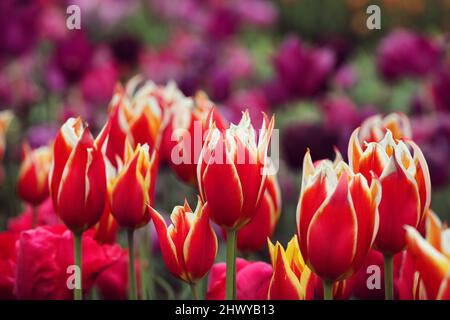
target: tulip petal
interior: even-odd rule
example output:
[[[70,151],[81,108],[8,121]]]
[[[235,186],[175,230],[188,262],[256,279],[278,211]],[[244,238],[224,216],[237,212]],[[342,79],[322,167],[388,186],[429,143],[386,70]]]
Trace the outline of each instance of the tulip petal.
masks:
[[[420,235],[417,230],[409,226],[406,226],[406,239],[408,244],[408,248],[412,253],[415,259],[416,266],[419,271],[426,289],[427,299],[435,299],[442,283],[450,272],[450,260],[448,259],[424,239]]]
[[[181,268],[180,263],[177,256],[177,251],[174,243],[170,237],[167,228],[167,226],[164,220],[158,212],[150,206],[148,206],[151,216],[151,218],[155,226],[156,232],[157,232],[160,245],[161,252],[166,265],[170,272],[175,276],[180,278],[184,277],[187,281],[186,275],[183,272]]]
[[[377,236],[375,242],[376,248],[384,253],[396,253],[402,250],[405,245],[405,231],[403,227],[405,225],[417,226],[420,219],[420,201],[416,182],[403,167],[397,158],[397,154],[394,154],[391,158],[381,177],[382,195],[379,207],[380,224]]]

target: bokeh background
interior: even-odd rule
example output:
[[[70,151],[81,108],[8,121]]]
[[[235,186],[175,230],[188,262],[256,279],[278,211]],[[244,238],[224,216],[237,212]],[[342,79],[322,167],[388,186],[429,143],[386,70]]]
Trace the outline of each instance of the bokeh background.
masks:
[[[105,0],[37,1],[1,0],[0,5],[0,109],[12,109],[16,116],[7,134],[7,148],[3,165],[3,183],[0,189],[0,230],[6,229],[12,218],[24,210],[16,194],[15,186],[22,142],[28,140],[33,148],[48,143],[64,120],[73,115],[81,115],[96,132],[105,122],[107,107],[117,81],[124,82],[137,73],[160,84],[173,79],[187,96],[199,90],[205,91],[229,121],[236,121],[246,107],[254,118],[259,119],[261,111],[276,115],[276,126],[281,132],[281,167],[278,177],[283,195],[283,210],[274,238],[285,243],[295,233],[295,211],[300,185],[300,169],[305,150],[309,146],[314,159],[334,157],[333,147],[337,146],[345,157],[350,133],[367,117],[373,114],[401,111],[409,115],[413,125],[413,136],[423,150],[430,167],[433,190],[432,207],[443,220],[450,221],[450,57],[449,52],[450,0],[389,0],[379,1],[357,0],[276,0]],[[169,212],[186,197],[194,199],[196,191],[178,181],[168,168],[162,167],[158,177],[156,207]],[[75,3],[81,7],[81,30],[67,30],[66,25],[66,7]],[[378,4],[381,8],[381,30],[368,30],[366,26],[368,4]]]

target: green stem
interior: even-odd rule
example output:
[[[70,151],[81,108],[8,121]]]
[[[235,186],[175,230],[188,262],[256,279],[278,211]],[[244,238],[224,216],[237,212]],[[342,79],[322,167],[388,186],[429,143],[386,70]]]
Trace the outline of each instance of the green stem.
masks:
[[[196,283],[189,283],[193,297],[195,300],[199,300],[199,296],[198,294],[197,287]]]
[[[233,229],[231,230],[227,230],[227,246],[226,269],[226,300],[236,300],[236,238],[237,232]]]
[[[146,300],[148,299],[147,292],[147,287],[148,275],[147,269],[148,265],[147,250],[148,252],[146,234],[147,233],[143,232],[140,234],[139,249],[140,270],[141,286],[141,298],[142,300]]]
[[[152,236],[150,232],[148,234],[147,250],[146,251],[148,255],[147,260],[149,265],[148,266],[147,282],[148,298],[151,299],[155,299],[155,275],[154,268],[152,240],[151,236]]]
[[[128,243],[129,261],[128,265],[129,267],[129,278],[128,276],[129,284],[129,299],[132,300],[137,300],[136,276],[135,265],[134,241],[134,229],[128,229],[127,232]]]
[[[333,300],[333,282],[328,280],[322,279],[324,294],[324,300]]]
[[[78,289],[77,281],[76,280],[76,285],[74,291],[74,300],[82,300],[82,247],[82,232],[75,232],[73,233],[74,243],[74,258],[75,264],[79,269],[80,272],[79,277],[79,281],[80,285]]]
[[[37,206],[34,206],[33,204],[32,209],[32,229],[36,228],[38,225],[38,210]]]
[[[385,299],[388,300],[393,300],[394,293],[393,282],[393,255],[389,254],[384,254],[384,274],[385,294]]]

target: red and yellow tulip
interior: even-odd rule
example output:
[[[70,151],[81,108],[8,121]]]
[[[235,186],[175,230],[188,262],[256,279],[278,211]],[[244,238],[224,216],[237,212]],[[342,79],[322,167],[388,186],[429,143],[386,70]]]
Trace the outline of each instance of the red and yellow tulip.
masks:
[[[0,160],[1,162],[3,158],[6,145],[5,139],[5,135],[8,128],[13,117],[13,115],[11,111],[7,110],[0,112]]]
[[[423,285],[421,294],[421,298],[444,300],[450,300],[450,244],[449,229],[440,232],[441,239],[439,246],[442,252],[432,245],[439,244],[433,240],[437,240],[436,234],[432,235],[433,242],[429,242],[420,235],[417,230],[410,226],[406,226],[406,239],[408,247],[408,251],[412,253],[417,269],[420,274],[420,279]]]
[[[38,205],[48,198],[49,192],[48,178],[51,162],[51,150],[47,145],[34,150],[31,150],[28,144],[24,144],[23,151],[24,158],[20,167],[17,185],[17,191],[20,198],[25,201],[34,206]]]
[[[361,128],[358,137],[361,144],[365,142],[378,142],[382,140],[388,129],[392,134],[395,139],[412,139],[412,133],[411,124],[408,117],[404,113],[398,112],[393,113],[389,114],[384,117],[378,114],[368,118],[361,124]]]
[[[430,178],[427,163],[419,147],[412,140],[394,140],[392,133],[388,130],[382,140],[378,142],[371,142],[361,145],[359,138],[359,129],[356,129],[351,136],[349,144],[349,161],[354,172],[361,173],[370,182],[373,175],[379,177],[382,189],[381,201],[379,206],[380,224],[378,233],[375,242],[376,249],[386,254],[394,254],[402,250],[405,246],[405,234],[404,225],[409,225],[415,227],[419,225],[428,209],[430,204],[431,188]]]
[[[70,118],[62,126],[53,145],[53,160],[49,175],[50,191],[55,210],[68,229],[74,232],[81,232],[89,228],[99,221],[104,209],[106,192],[106,176],[104,158],[98,146],[98,142],[94,140],[87,126],[83,124],[80,118]]]
[[[258,141],[248,112],[244,112],[239,125],[231,124],[229,129],[221,131],[213,124],[204,143],[197,168],[197,175],[199,190],[203,201],[207,201],[211,212],[210,216],[215,223],[224,228],[237,230],[249,223],[254,216],[263,194],[267,173],[267,151],[274,124],[274,118],[269,122],[265,116]]]
[[[124,166],[119,163],[118,175],[112,182],[110,188],[110,208],[113,215],[120,226],[130,229],[135,229],[147,224],[150,219],[150,214],[147,206],[152,204],[158,164],[156,150],[150,153],[148,144],[141,146],[139,143],[133,152],[129,143],[127,141],[127,149]]]
[[[281,211],[281,195],[276,175],[268,175],[267,178],[265,190],[259,206],[253,219],[245,226],[238,231],[237,236],[237,248],[242,252],[255,252],[261,250],[267,242],[267,238],[271,238],[279,219]]]
[[[320,278],[332,282],[344,279],[357,271],[364,261],[373,242],[378,229],[378,213],[377,209],[381,193],[379,181],[373,178],[370,185],[362,174],[354,174],[348,166],[338,157],[334,163],[328,160],[322,160],[314,165],[308,151],[304,157],[303,168],[302,186],[297,211],[297,232],[301,252],[306,263]]]
[[[303,300],[307,298],[307,292],[314,293],[311,270],[307,267],[302,257],[298,243],[297,236],[294,236],[289,242],[285,251],[279,241],[274,245],[268,239],[269,252],[271,257],[273,272],[269,287],[268,296],[268,300]],[[312,298],[310,293],[308,298]]]
[[[222,117],[217,109],[214,109],[214,105],[203,92],[199,92],[194,98],[183,98],[174,103],[170,109],[170,122],[164,132],[164,142],[162,148],[164,149],[165,157],[168,161],[172,169],[179,178],[187,183],[196,185],[197,180],[197,166],[205,135],[209,127],[210,121],[214,121],[219,130],[225,129],[225,121]]]
[[[209,203],[203,204],[199,198],[195,211],[192,210],[186,200],[183,206],[175,206],[170,217],[172,223],[168,228],[162,216],[157,211],[150,207],[151,215],[159,240],[163,258],[170,272],[176,277],[191,284],[195,284],[199,280],[210,270],[213,264],[217,253],[218,245],[216,235],[209,222]]]

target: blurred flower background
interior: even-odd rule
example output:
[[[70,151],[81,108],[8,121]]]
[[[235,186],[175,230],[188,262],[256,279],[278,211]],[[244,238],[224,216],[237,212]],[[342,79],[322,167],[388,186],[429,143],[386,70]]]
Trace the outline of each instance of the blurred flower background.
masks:
[[[28,141],[31,148],[43,146],[55,138],[57,130],[68,117],[80,115],[89,123],[92,131],[97,133],[105,122],[108,107],[117,81],[124,82],[138,73],[160,85],[173,79],[185,95],[195,95],[198,90],[204,90],[228,121],[236,122],[247,107],[253,119],[260,119],[261,111],[271,114],[276,113],[276,128],[280,129],[281,166],[278,176],[283,206],[273,239],[286,243],[295,232],[295,209],[299,192],[301,162],[308,147],[314,160],[334,157],[334,146],[346,154],[350,133],[366,118],[374,114],[401,111],[410,116],[414,139],[422,149],[429,165],[433,190],[432,207],[442,220],[450,221],[450,39],[448,33],[450,26],[450,0],[389,0],[379,1],[357,0],[273,0],[114,0],[28,1],[2,0],[0,6],[0,109],[11,109],[16,115],[7,132],[0,188],[0,229],[12,228],[21,229],[25,221],[14,217],[31,208],[24,208],[15,192],[23,141]],[[195,203],[197,190],[179,181],[167,166],[162,165],[157,180],[155,206],[167,214],[188,195],[189,203]],[[374,3],[381,6],[381,30],[368,30],[366,26],[366,7]],[[76,3],[81,9],[81,30],[68,30],[66,26],[66,7]],[[48,225],[53,218],[48,209],[40,208],[39,220]],[[259,253],[251,253],[255,257],[269,257],[266,248]],[[165,269],[160,260],[156,268]],[[225,254],[219,249],[219,257]]]

